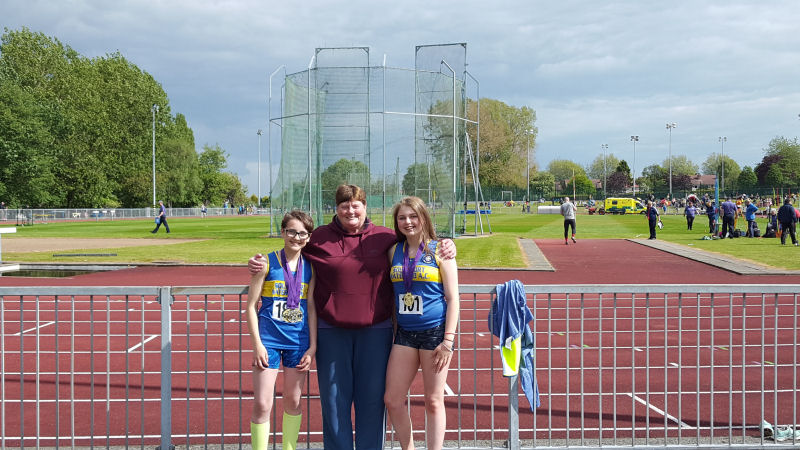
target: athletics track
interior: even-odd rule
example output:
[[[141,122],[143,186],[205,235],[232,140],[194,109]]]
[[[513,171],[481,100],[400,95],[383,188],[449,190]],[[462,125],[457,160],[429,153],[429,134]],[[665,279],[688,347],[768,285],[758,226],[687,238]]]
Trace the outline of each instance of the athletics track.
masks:
[[[653,326],[663,328],[663,342],[648,341],[650,348],[662,348],[661,352],[645,349],[639,327],[649,326],[631,315],[635,307],[621,298],[619,305],[620,315],[614,317],[614,333],[608,333],[602,323],[609,320],[613,308],[588,309],[578,317],[573,297],[567,303],[562,296],[535,303],[537,345],[544,353],[537,352],[538,367],[548,360],[553,368],[538,371],[539,383],[546,398],[531,423],[530,414],[521,418],[521,427],[536,428],[538,438],[546,438],[551,433],[586,426],[608,431],[616,427],[630,430],[633,424],[660,424],[673,437],[677,433],[700,434],[700,429],[712,425],[721,427],[757,423],[760,418],[737,407],[759,396],[753,392],[720,397],[714,405],[708,395],[699,394],[709,389],[709,383],[725,383],[714,390],[730,390],[753,371],[763,370],[745,361],[745,353],[730,349],[730,361],[742,361],[741,373],[733,371],[730,380],[713,379],[713,359],[710,372],[707,359],[714,349],[701,348],[691,337],[700,339],[701,331],[713,326],[714,316],[730,322],[731,335],[726,334],[717,342],[752,340],[752,333],[744,323],[751,314],[759,316],[759,301],[744,300],[741,316],[726,304],[708,306],[697,299],[695,323],[682,325],[682,330],[693,330],[682,344],[686,349],[676,355],[667,344],[676,339],[666,331],[674,330],[677,319],[668,305],[675,300],[663,298],[650,304],[652,317],[663,317],[663,321]],[[536,240],[537,245],[554,270],[550,271],[470,269],[460,271],[460,284],[498,284],[515,278],[529,285],[576,284],[800,284],[799,275],[738,275],[729,271],[625,240],[584,240],[565,246],[561,240]],[[207,299],[184,299],[187,316],[186,328],[202,328],[202,323],[188,321],[189,310],[204,310],[206,315],[215,314],[210,320],[212,330],[206,329],[205,341],[184,344],[193,349],[203,348],[212,355],[214,369],[209,376],[209,362],[196,357],[190,362],[188,352],[185,361],[176,361],[175,371],[186,370],[185,381],[173,383],[176,395],[191,391],[232,401],[241,392],[234,374],[223,380],[224,372],[218,365],[237,368],[249,361],[249,351],[239,353],[241,340],[231,339],[221,344],[207,341],[209,336],[224,336],[241,332],[239,307],[228,310]],[[245,267],[241,266],[143,266],[110,272],[102,272],[61,279],[0,277],[0,286],[186,286],[247,285],[249,276]],[[448,431],[457,423],[476,423],[482,439],[486,439],[486,430],[503,423],[505,404],[484,396],[489,389],[501,393],[508,388],[484,371],[461,379],[452,368],[447,383],[470,400],[475,393],[477,400],[455,417],[455,399],[448,399]],[[462,308],[459,346],[465,367],[499,368],[499,359],[489,350],[496,344],[486,329],[487,298],[475,297],[476,308]],[[113,314],[127,314],[134,326],[131,336],[150,335],[152,330],[145,331],[145,315],[157,315],[157,308],[148,310],[142,301],[141,311],[130,313],[140,305],[110,306]],[[174,408],[174,422],[192,422],[192,429],[202,428],[203,418],[219,416],[219,402],[192,421],[185,419],[198,413],[184,402]],[[675,417],[657,413],[666,410],[676,383],[681,383],[681,392],[697,384],[697,394],[683,399],[684,416]],[[647,375],[650,385],[662,386],[660,399],[650,399],[645,407],[636,405],[644,400],[627,390],[632,379],[644,380]],[[11,301],[5,310],[6,337],[26,328],[19,316],[14,317],[14,305]],[[18,436],[20,418],[6,408],[5,424],[7,436]],[[609,383],[618,385],[622,400],[589,394]],[[93,338],[104,345],[111,328],[99,323],[93,327]],[[158,390],[159,377],[147,375],[137,388],[154,392]],[[412,399],[412,415],[415,424],[423,424],[421,398]],[[22,381],[3,380],[6,398],[14,398]],[[239,432],[234,413],[225,415],[225,430],[228,435]],[[108,363],[113,373],[124,372],[128,359],[111,358]],[[76,319],[75,327],[98,320],[94,313],[83,311]],[[766,411],[785,409],[791,397],[764,405]],[[107,362],[84,360],[79,363],[82,367],[95,366],[98,372],[104,372]],[[85,436],[89,434],[88,425],[77,423],[75,430],[60,431]],[[133,430],[138,429],[140,409],[134,409],[129,420]],[[111,384],[111,397],[124,398],[126,389]],[[663,368],[646,375],[641,368],[661,361]],[[319,416],[309,412],[311,429],[320,430]],[[84,382],[75,395],[90,397],[89,383]],[[591,349],[608,348],[612,339],[619,352],[598,352]],[[316,377],[311,376],[309,391],[313,397],[317,392]],[[53,372],[53,367],[29,363],[27,367]],[[11,359],[20,350],[7,344],[5,350]],[[781,305],[782,313],[773,315],[776,323],[792,305]],[[785,386],[792,383],[775,372],[776,382]],[[91,404],[101,418],[106,404]],[[143,422],[157,423],[158,416],[147,414]],[[6,372],[13,370],[15,362],[6,358]],[[177,322],[174,334],[189,333]],[[576,395],[581,392],[587,393],[587,403],[583,404]],[[569,332],[552,331],[553,323],[566,328]],[[119,343],[109,342],[108,347],[133,345],[127,341]],[[245,395],[251,393],[248,378],[243,381]],[[519,407],[523,415],[528,406],[523,397]],[[43,308],[39,321],[51,320]],[[36,411],[28,406],[25,423]],[[776,363],[781,363],[776,347],[774,357],[767,355]],[[33,377],[25,375],[25,385],[31,386]],[[420,391],[419,376],[411,391]],[[42,417],[44,429],[53,416]],[[580,300],[598,303],[596,296]],[[142,318],[141,329],[135,327],[138,317]],[[681,375],[677,378],[671,368],[680,369]],[[791,327],[781,318],[781,328]],[[549,304],[561,301],[561,306],[554,308]],[[49,389],[59,382],[50,379]],[[614,404],[614,413],[610,414],[609,403]],[[30,399],[30,386],[24,396]],[[707,309],[714,309],[710,320]],[[581,365],[589,369],[576,372]],[[606,385],[601,392],[611,391]],[[618,367],[611,376],[611,367]],[[59,429],[69,425],[62,422]]]

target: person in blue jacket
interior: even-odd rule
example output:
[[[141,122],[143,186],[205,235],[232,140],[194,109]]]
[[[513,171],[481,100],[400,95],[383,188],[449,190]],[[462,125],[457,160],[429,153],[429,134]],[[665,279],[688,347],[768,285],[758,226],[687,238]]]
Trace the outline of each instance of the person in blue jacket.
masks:
[[[745,199],[745,210],[744,212],[748,227],[747,228],[746,237],[755,237],[756,219],[756,214],[758,211],[758,207],[749,200],[751,199]]]

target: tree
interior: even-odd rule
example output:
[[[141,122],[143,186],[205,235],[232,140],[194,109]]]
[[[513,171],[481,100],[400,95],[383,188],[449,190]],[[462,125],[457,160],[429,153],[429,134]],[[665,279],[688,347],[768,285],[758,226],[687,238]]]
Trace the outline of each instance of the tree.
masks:
[[[582,174],[576,174],[574,178],[567,183],[564,188],[564,191],[568,193],[573,192],[577,195],[595,195],[596,190],[592,182],[585,174],[581,173]],[[575,185],[575,189],[573,191],[573,184]]]
[[[426,200],[429,198],[433,201],[436,195],[436,192],[443,193],[451,189],[452,177],[439,165],[433,165],[429,166],[423,163],[417,163],[409,166],[402,180],[402,188],[405,195],[412,195],[417,196]]]
[[[328,166],[322,173],[321,178],[323,204],[335,205],[335,193],[339,185],[346,184],[352,184],[364,187],[368,186],[369,176],[369,169],[367,165],[360,161],[343,158]]]
[[[554,177],[561,189],[564,189],[567,184],[572,180],[573,176],[577,177],[579,175],[586,177],[585,171],[580,165],[569,160],[553,160],[548,165],[548,170]]]
[[[646,189],[641,189],[652,192],[665,190],[667,185],[667,181],[669,177],[668,171],[661,166],[655,164],[645,167],[642,171],[642,178],[645,179]]]
[[[536,119],[536,112],[527,106],[517,107],[505,104],[501,101],[487,98],[480,98],[480,172],[481,184],[484,188],[513,186],[521,188],[525,186],[527,176],[523,168],[528,166],[528,160],[534,161],[536,141],[538,130],[535,125]],[[467,105],[467,115],[474,120],[477,116],[478,103],[471,101]],[[477,127],[469,127],[468,132],[473,149],[477,149]],[[444,114],[452,114],[452,105]],[[452,129],[452,119],[447,119],[450,128]],[[529,150],[531,153],[530,158],[526,157]],[[513,167],[521,170],[508,170]]]
[[[720,176],[720,190],[733,190],[736,186],[736,181],[741,170],[739,164],[728,156],[722,156],[721,154],[713,153],[707,157],[707,158],[702,165],[703,173],[706,174],[714,174]],[[724,173],[722,170],[724,165]],[[724,181],[724,187],[722,184]]]
[[[621,171],[615,171],[608,176],[607,185],[607,193],[621,192],[625,192],[629,184],[629,176],[625,173]]]
[[[230,195],[230,181],[223,171],[227,166],[227,153],[218,145],[211,147],[206,144],[198,158],[198,167],[199,177],[202,187],[200,193],[200,201],[208,205],[221,205],[227,200],[231,200]]]
[[[200,187],[193,133],[182,114],[172,116],[166,93],[154,78],[117,53],[89,59],[55,39],[23,29],[10,31],[6,29],[0,41],[0,109],[4,114],[0,129],[0,144],[5,152],[0,158],[0,189],[12,204],[27,206],[95,207],[112,206],[136,207],[151,204],[151,136],[152,104],[160,105],[156,115],[157,179],[159,197],[171,205],[191,205],[198,200]]]
[[[764,150],[765,154],[761,162],[755,169],[758,179],[766,181],[766,175],[774,165],[781,173],[781,178],[785,184],[792,185],[800,184],[800,144],[797,138],[790,140],[783,137],[776,137],[769,142],[768,147]]]
[[[765,182],[766,186],[778,188],[785,186],[785,180],[782,172],[778,165],[772,165],[767,172],[765,178]]]
[[[677,175],[673,174],[673,187],[675,191],[690,191],[692,188],[692,177],[687,174],[679,174]]]
[[[587,176],[591,179],[603,180],[605,175],[606,177],[614,172],[620,161],[620,160],[611,153],[605,155],[605,166],[604,163],[603,154],[601,153],[592,161],[586,169]]]
[[[629,184],[633,179],[631,174],[631,170],[625,160],[621,160],[615,169],[615,172],[620,172],[624,174],[627,178]]]
[[[687,175],[691,176],[698,173],[698,166],[695,164],[684,155],[672,155],[672,172],[673,176],[678,175]],[[661,163],[668,175],[670,166],[669,165],[670,159],[668,158]]]
[[[544,171],[539,171],[531,176],[531,189],[533,198],[550,198],[555,196],[555,178],[550,172]]]
[[[758,180],[756,175],[754,171],[748,166],[744,166],[741,171],[737,180],[738,188],[741,192],[749,192],[753,190],[758,184]]]

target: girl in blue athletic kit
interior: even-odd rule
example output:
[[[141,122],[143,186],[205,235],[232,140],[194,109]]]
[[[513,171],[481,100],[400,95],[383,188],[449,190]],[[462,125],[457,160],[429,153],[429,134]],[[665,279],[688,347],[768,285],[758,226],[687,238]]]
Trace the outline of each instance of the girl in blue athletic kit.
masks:
[[[317,318],[313,301],[314,277],[311,265],[301,253],[308,240],[314,225],[310,216],[302,211],[291,211],[284,216],[281,226],[281,235],[284,240],[284,249],[268,254],[268,262],[262,271],[251,277],[246,313],[247,323],[253,346],[253,372],[254,404],[251,422],[252,449],[267,450],[269,431],[269,417],[272,409],[274,388],[281,361],[284,367],[282,442],[282,449],[295,449],[301,421],[300,401],[306,373],[310,367],[316,351]],[[256,308],[260,299],[261,307]]]
[[[424,202],[417,197],[407,197],[394,207],[393,214],[398,243],[389,250],[388,255],[391,265],[390,277],[394,288],[394,300],[397,328],[387,367],[385,401],[388,414],[403,450],[414,449],[411,421],[406,404],[409,388],[420,366],[422,367],[426,416],[426,441],[428,450],[442,449],[445,431],[444,387],[452,354],[459,313],[458,275],[455,259],[441,260],[435,255],[438,243],[433,225]]]

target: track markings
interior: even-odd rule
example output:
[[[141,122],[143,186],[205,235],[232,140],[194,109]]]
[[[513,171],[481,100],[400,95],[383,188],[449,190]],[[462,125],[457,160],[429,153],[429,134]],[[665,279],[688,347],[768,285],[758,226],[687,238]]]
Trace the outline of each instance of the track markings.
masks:
[[[453,390],[451,389],[447,383],[445,383],[444,388],[446,395],[450,396],[454,396],[455,394]]]
[[[137,348],[142,347],[148,342],[158,337],[158,335],[153,335],[146,339],[142,342],[135,345],[127,350],[128,354],[136,350]]]
[[[41,329],[50,325],[54,325],[55,321],[51,321],[46,323],[39,326],[28,329],[14,334],[13,336],[20,336],[23,334],[34,331],[38,329]]]
[[[658,408],[648,403],[644,400],[637,396],[631,393],[626,393],[626,395],[632,398],[639,403],[646,406],[657,413],[663,416],[677,424],[683,429],[693,429],[695,428],[679,420],[673,416]]]

